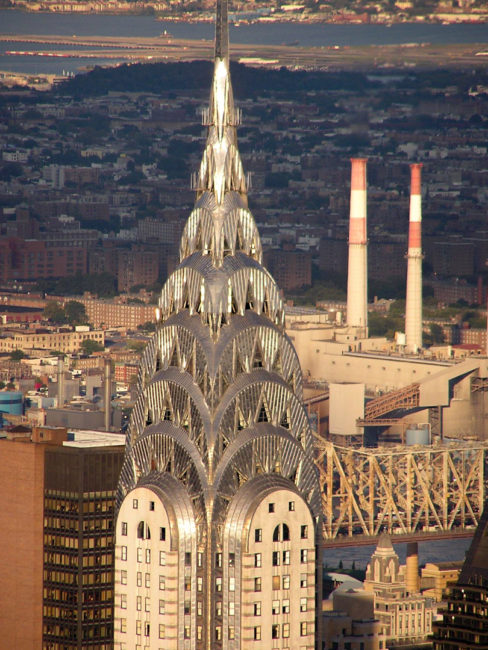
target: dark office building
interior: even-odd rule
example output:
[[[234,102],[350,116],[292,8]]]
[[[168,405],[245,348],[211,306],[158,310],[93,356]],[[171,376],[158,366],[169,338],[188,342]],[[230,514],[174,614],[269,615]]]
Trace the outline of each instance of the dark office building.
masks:
[[[479,650],[488,649],[488,504],[484,510],[457,583],[447,600],[447,606],[443,613],[443,620],[433,625],[434,650]]]
[[[41,427],[7,432],[6,438],[0,440],[0,457],[3,467],[0,482],[3,498],[0,520],[2,534],[2,557],[0,561],[0,607],[3,615],[0,619],[0,636],[5,647],[27,650],[67,650],[77,649],[110,650],[113,646],[113,516],[115,489],[123,457],[123,446],[119,444],[119,436],[112,434],[76,434],[74,441],[64,428]]]

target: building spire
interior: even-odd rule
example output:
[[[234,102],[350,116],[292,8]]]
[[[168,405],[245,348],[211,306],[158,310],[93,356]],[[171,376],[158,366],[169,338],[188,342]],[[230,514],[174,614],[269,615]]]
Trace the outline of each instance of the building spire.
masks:
[[[246,182],[237,146],[236,128],[239,122],[239,112],[235,111],[229,66],[229,49],[227,0],[217,0],[215,42],[215,57],[209,109],[203,112],[204,123],[208,126],[207,140],[196,184],[197,199],[207,192],[213,194],[216,204],[221,205],[227,192],[237,192],[247,205]]]
[[[228,0],[217,0],[215,33],[215,59],[224,59],[228,60],[229,54],[229,44],[228,21]]]

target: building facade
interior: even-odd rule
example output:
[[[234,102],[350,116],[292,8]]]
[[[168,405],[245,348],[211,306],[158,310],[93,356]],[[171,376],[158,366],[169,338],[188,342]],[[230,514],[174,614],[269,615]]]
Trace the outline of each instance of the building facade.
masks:
[[[154,321],[155,313],[155,308],[153,305],[129,304],[124,304],[109,300],[86,298],[76,299],[84,305],[87,315],[88,320],[96,327],[125,327],[131,329],[135,329],[139,325]]]
[[[5,256],[8,263],[0,265],[0,280],[4,281],[15,280],[37,280],[41,278],[64,277],[87,273],[87,250],[83,245],[76,246],[72,245],[52,245],[47,241],[34,239],[30,240],[11,237],[2,242],[0,248],[1,257]]]
[[[409,589],[407,584],[409,567],[400,566],[398,556],[393,548],[390,537],[386,534],[381,534],[378,545],[367,567],[364,584],[365,590],[373,592],[375,597],[375,617],[380,623],[380,633],[386,641],[386,647],[393,647],[405,645],[411,646],[426,641],[428,636],[432,634],[432,622],[436,609],[433,599],[422,595],[418,589]]]
[[[284,245],[279,249],[269,249],[264,254],[266,266],[276,280],[281,289],[285,291],[292,291],[306,287],[311,285],[311,255],[309,251],[303,251],[298,249],[293,245]]]
[[[488,648],[488,567],[487,563],[488,551],[488,508],[486,504],[480,520],[458,580],[447,599],[447,604],[443,612],[443,619],[434,624],[433,644],[434,650],[471,650]]]
[[[25,650],[70,650],[91,648],[98,650],[110,650],[113,646],[113,555],[114,551],[113,522],[116,484],[123,458],[122,435],[93,435],[86,437],[77,433],[74,440],[69,440],[65,428],[36,427],[31,431],[10,432],[0,439],[0,457],[3,468],[0,481],[4,502],[1,515],[2,545],[0,607],[0,633],[3,646]]]
[[[284,310],[275,281],[261,263],[262,249],[256,226],[247,203],[246,181],[237,147],[236,130],[240,115],[234,107],[229,70],[227,12],[227,0],[217,0],[215,61],[209,109],[202,114],[209,131],[200,169],[194,180],[198,198],[182,234],[179,264],[161,291],[155,335],[143,354],[139,379],[139,395],[131,417],[124,464],[119,483],[116,537],[115,649],[120,650],[139,648],[228,650],[269,648],[314,650],[321,633],[316,631],[316,553],[320,527],[320,490],[312,452],[312,432],[302,401],[302,376],[296,352],[284,331]]]
[[[4,330],[4,334],[0,339],[0,351],[5,353],[17,350],[53,350],[65,353],[71,353],[78,352],[83,341],[88,340],[92,340],[103,346],[105,342],[105,335],[103,331],[97,330],[80,331],[79,329],[71,330],[67,328],[59,328],[52,330],[44,328],[40,328],[32,331],[24,330]]]

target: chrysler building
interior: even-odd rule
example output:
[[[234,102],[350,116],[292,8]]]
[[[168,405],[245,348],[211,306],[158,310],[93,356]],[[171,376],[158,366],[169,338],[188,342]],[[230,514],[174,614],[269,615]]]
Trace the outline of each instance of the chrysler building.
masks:
[[[320,531],[321,499],[318,475],[314,464],[312,431],[302,400],[302,374],[295,349],[284,331],[284,309],[279,290],[269,272],[262,265],[261,240],[248,204],[246,179],[239,154],[236,131],[241,115],[234,105],[229,66],[227,0],[217,0],[214,66],[209,105],[202,115],[208,131],[200,168],[195,178],[196,201],[181,238],[180,263],[163,288],[156,313],[156,332],[143,353],[139,376],[139,392],[128,430],[125,458],[119,481],[116,520],[115,650],[314,650],[317,646],[317,577],[322,567],[317,553]]]

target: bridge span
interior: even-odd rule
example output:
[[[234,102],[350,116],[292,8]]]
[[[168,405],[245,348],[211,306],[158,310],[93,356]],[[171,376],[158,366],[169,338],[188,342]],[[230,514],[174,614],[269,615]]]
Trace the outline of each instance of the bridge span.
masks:
[[[451,531],[434,531],[422,533],[402,534],[398,534],[392,535],[391,540],[393,544],[400,543],[417,542],[438,541],[444,539],[454,539],[469,538],[473,537],[475,529],[455,529]],[[372,546],[376,545],[379,536],[374,537],[367,535],[358,535],[348,536],[339,536],[333,539],[323,540],[321,544],[321,549],[334,548],[339,548],[363,546]]]
[[[486,495],[488,442],[454,442],[425,446],[386,446],[375,448],[356,448],[339,446],[316,436],[316,461],[320,474],[323,514],[323,547],[374,544],[380,532],[388,532],[395,541],[425,541],[434,539],[472,536],[480,518]]]

